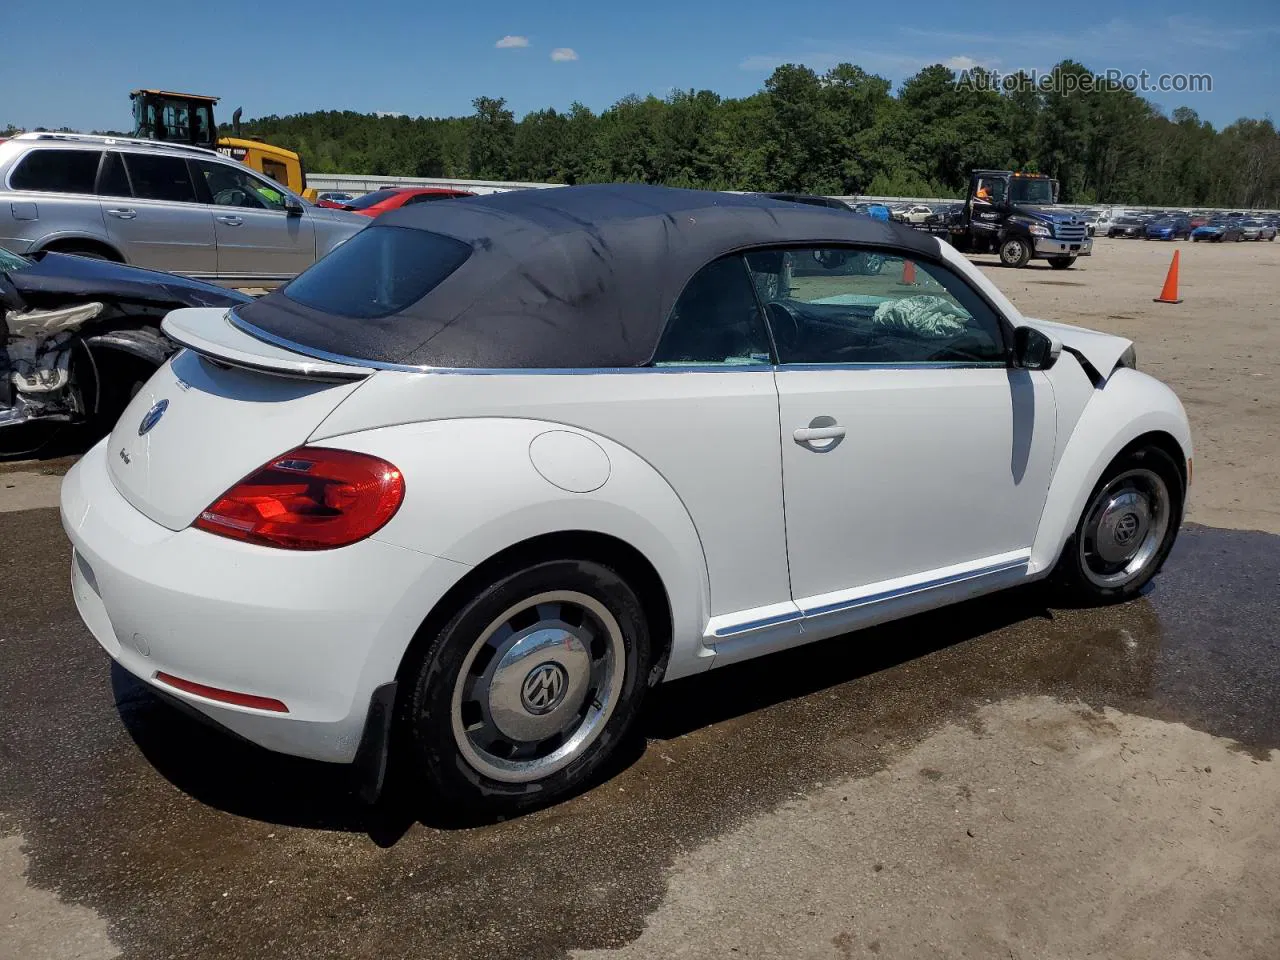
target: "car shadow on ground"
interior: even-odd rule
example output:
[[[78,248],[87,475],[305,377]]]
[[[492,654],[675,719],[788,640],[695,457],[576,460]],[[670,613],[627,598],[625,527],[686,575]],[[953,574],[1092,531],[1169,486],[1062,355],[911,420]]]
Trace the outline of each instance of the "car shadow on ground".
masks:
[[[380,802],[371,806],[360,799],[353,768],[271,753],[199,719],[160,696],[114,663],[111,678],[117,711],[130,736],[151,766],[175,787],[202,803],[231,814],[281,826],[363,833],[380,846],[392,846],[415,822],[442,829],[473,827],[491,821],[473,816],[461,817],[418,805],[395,760]],[[659,686],[652,694],[633,733],[583,791],[620,774],[642,757],[649,741],[669,739],[863,677],[1029,618],[1048,615],[1041,590],[1029,586],[863,631],[856,644],[839,637]]]

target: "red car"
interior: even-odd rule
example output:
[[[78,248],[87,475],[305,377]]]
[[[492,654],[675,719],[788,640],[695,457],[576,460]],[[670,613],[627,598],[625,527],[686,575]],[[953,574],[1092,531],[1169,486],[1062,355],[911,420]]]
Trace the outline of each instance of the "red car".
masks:
[[[358,213],[373,218],[385,212],[407,205],[440,200],[473,196],[469,191],[444,188],[395,187],[382,189],[366,194],[346,203],[337,203],[327,200],[319,200],[316,206],[335,208]]]

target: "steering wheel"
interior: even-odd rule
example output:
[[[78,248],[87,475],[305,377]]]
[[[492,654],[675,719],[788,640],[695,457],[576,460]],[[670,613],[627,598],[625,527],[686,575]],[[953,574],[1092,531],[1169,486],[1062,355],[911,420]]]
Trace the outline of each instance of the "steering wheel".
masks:
[[[214,205],[240,206],[250,206],[247,202],[248,197],[246,192],[242,189],[233,187],[220,190],[213,198]]]
[[[772,300],[767,303],[765,309],[776,342],[779,348],[793,348],[799,340],[800,328],[800,318],[792,307],[782,301]]]

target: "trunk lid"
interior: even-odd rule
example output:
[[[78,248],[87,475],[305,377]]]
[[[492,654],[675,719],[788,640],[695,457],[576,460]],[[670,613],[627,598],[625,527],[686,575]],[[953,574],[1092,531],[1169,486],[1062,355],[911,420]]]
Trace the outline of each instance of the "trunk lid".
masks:
[[[108,440],[108,469],[118,490],[140,512],[171,530],[184,529],[224,491],[269,460],[305,442],[318,425],[374,371],[367,368],[318,361],[255,338],[232,325],[224,308],[175,310],[164,320],[163,331],[185,347],[150,379],[126,409]]]

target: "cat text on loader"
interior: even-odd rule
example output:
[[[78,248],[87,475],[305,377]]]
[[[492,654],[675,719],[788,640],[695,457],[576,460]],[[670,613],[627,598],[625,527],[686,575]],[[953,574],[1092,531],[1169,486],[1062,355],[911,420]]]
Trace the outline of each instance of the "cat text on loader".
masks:
[[[218,137],[213,108],[220,98],[208,96],[150,89],[132,91],[135,137],[198,146],[216,150],[260,172],[309,200],[315,200],[316,191],[307,187],[305,168],[299,155],[292,151],[265,143],[258,139],[239,137],[239,108],[233,116],[233,136]]]

